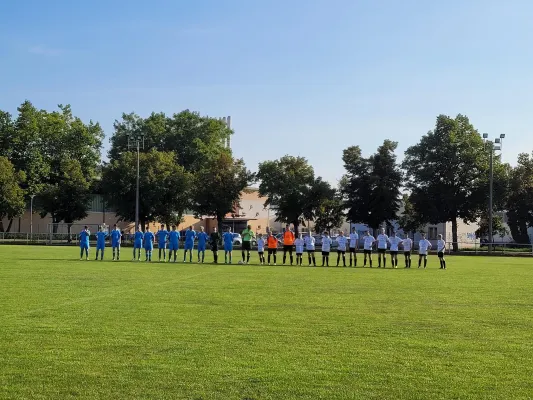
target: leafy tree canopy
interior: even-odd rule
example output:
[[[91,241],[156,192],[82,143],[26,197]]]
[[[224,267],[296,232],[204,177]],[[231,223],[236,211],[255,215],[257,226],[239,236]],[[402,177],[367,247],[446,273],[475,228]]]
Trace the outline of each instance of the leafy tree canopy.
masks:
[[[191,206],[190,202],[192,175],[175,162],[175,154],[171,152],[164,152],[153,150],[146,153],[141,153],[139,161],[141,173],[139,183],[140,192],[139,213],[140,222],[144,224],[149,221],[160,221],[169,225],[180,220],[185,210]],[[110,162],[103,171],[102,188],[108,206],[115,210],[116,214],[123,220],[135,221],[135,211],[137,160],[137,154],[133,152],[124,152],[119,158]]]
[[[278,160],[267,161],[260,163],[257,175],[260,182],[259,189],[260,195],[267,197],[265,207],[270,206],[276,213],[277,221],[288,223],[293,223],[297,232],[299,224],[304,222],[304,215],[310,215],[309,208],[310,194],[315,183],[314,171],[305,158],[286,155]]]
[[[4,218],[12,219],[20,216],[24,213],[25,207],[24,192],[20,186],[24,181],[25,178],[24,173],[16,171],[12,163],[7,159],[9,158],[0,155],[0,231],[4,231],[2,220]]]
[[[510,171],[509,178],[509,193],[506,206],[508,223],[513,239],[518,243],[528,243],[530,239],[528,235],[528,228],[533,226],[533,154],[521,153],[518,157],[517,166]]]
[[[466,116],[458,115],[455,119],[441,114],[437,119],[435,129],[422,137],[419,143],[407,149],[403,164],[406,174],[406,186],[411,193],[410,200],[414,211],[422,223],[438,223],[451,221],[454,246],[457,247],[457,218],[463,219],[465,223],[475,222],[488,203],[489,152],[480,135]],[[496,157],[495,162],[495,181],[500,182],[504,173],[504,168]],[[496,202],[502,202],[497,197]]]
[[[254,175],[246,167],[242,159],[235,159],[229,154],[224,152],[207,162],[195,173],[194,182],[192,193],[192,208],[198,216],[216,216],[220,231],[222,228],[222,222],[226,214],[231,213],[239,202],[241,194],[254,181]]]
[[[176,158],[176,162],[188,171],[193,171],[201,167],[208,159],[217,157],[220,152],[231,152],[225,146],[227,139],[231,136],[232,132],[223,122],[215,118],[201,116],[196,112],[186,110],[168,117],[165,113],[153,113],[145,119],[133,113],[123,115],[121,120],[115,121],[114,127],[115,131],[111,139],[111,148],[109,154],[110,160],[117,160],[122,154],[131,150],[128,146],[128,135],[144,135],[144,152],[155,150],[165,152],[173,152]]]
[[[341,182],[341,190],[347,210],[347,219],[352,222],[364,223],[371,227],[376,228],[385,223],[389,225],[392,221],[397,219],[400,207],[402,176],[401,170],[397,164],[395,152],[397,148],[397,143],[386,139],[383,144],[378,148],[376,153],[367,158],[363,157],[359,146],[351,146],[343,151],[343,160],[346,173]]]

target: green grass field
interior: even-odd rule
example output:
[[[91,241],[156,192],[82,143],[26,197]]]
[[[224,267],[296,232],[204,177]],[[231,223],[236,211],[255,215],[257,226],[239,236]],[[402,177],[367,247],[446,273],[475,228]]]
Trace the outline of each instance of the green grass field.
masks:
[[[76,247],[48,247],[0,246],[0,399],[514,399],[533,398],[533,259],[524,258],[449,257],[447,271],[439,270],[436,257],[431,258],[427,270],[320,268],[278,266],[189,264],[79,261]],[[131,249],[123,249],[123,258],[131,259]]]

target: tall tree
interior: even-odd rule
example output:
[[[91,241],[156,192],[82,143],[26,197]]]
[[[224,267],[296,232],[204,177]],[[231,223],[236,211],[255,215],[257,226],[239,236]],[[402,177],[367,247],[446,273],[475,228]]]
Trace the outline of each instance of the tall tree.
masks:
[[[466,116],[458,115],[455,119],[441,114],[437,119],[435,129],[422,137],[419,143],[407,149],[403,165],[407,178],[406,186],[411,192],[410,201],[421,222],[434,224],[451,221],[452,225],[452,233],[454,250],[458,249],[457,220],[461,219],[466,223],[473,223],[479,218],[481,211],[487,207],[488,197],[488,152],[480,135]],[[504,168],[495,159],[495,174],[497,183]]]
[[[41,118],[40,129],[42,142],[41,146],[41,154],[48,165],[49,175],[43,178],[42,192],[39,196],[37,204],[41,211],[41,216],[51,215],[54,224],[63,221],[68,224],[69,230],[73,222],[86,217],[91,195],[91,188],[100,164],[100,150],[104,134],[101,127],[91,121],[87,125],[78,117],[73,116],[70,106],[59,105],[59,110],[52,112],[41,111]],[[54,232],[58,226],[54,225]]]
[[[402,174],[397,162],[395,153],[398,143],[386,139],[383,144],[379,146],[376,153],[367,158],[363,157],[359,146],[353,146],[344,150],[343,157],[346,174],[342,181],[342,191],[348,211],[347,216],[348,220],[353,223],[357,222],[364,223],[375,229],[385,222],[389,226],[398,217],[401,201],[400,189],[402,182]]]
[[[0,110],[0,156],[11,157],[11,146],[10,142],[13,135],[14,127],[14,122],[10,113]]]
[[[181,166],[175,163],[175,154],[171,152],[162,152],[153,150],[149,152],[140,154],[140,177],[139,186],[140,190],[139,213],[140,222],[144,225],[147,221],[159,221],[168,225],[180,220],[185,211],[190,207],[190,191],[192,176]],[[136,152],[124,152],[118,159],[110,162],[103,170],[102,189],[105,194],[106,204],[115,211],[122,220],[135,221],[135,211],[137,160]]]
[[[25,209],[25,204],[24,193],[20,186],[25,178],[23,172],[17,172],[12,164],[7,157],[0,156],[0,232],[4,232],[3,219],[7,218],[11,220],[22,215]]]
[[[511,170],[509,180],[509,194],[506,206],[508,224],[514,241],[518,243],[528,243],[530,239],[528,235],[528,228],[533,226],[533,154],[522,153],[519,154],[516,167]]]
[[[316,221],[317,216],[320,212],[324,202],[333,199],[337,194],[336,189],[331,186],[329,182],[323,180],[322,177],[317,177],[307,190],[306,199],[302,216],[304,221]]]
[[[194,196],[194,191],[188,190],[193,180],[199,181],[194,176],[203,173],[207,165],[219,163],[222,153],[231,159],[231,151],[225,145],[232,132],[223,122],[215,118],[205,117],[196,112],[186,110],[168,117],[165,113],[153,113],[147,117],[143,118],[133,113],[129,114],[123,114],[121,119],[114,122],[114,133],[111,139],[111,148],[109,152],[110,165],[106,167],[107,173],[107,183],[111,179],[119,181],[120,190],[128,192],[127,183],[123,181],[121,176],[110,174],[124,166],[130,160],[128,144],[128,135],[142,135],[144,139],[143,153],[159,152],[174,155],[174,163],[181,167],[181,171],[173,170],[176,175],[188,189],[182,195]],[[189,198],[182,198],[178,204],[174,202],[158,202],[160,211],[156,211],[151,205],[142,206],[141,219],[148,220],[157,219],[166,223],[173,223],[181,221],[184,211],[192,205]],[[131,220],[133,214],[127,210],[135,210],[135,196],[125,195],[119,202],[109,198],[121,218]],[[160,198],[175,199],[177,195],[174,187],[166,186],[157,186]],[[195,185],[193,188],[204,189],[203,184]],[[168,156],[161,156],[166,164]],[[133,166],[132,174],[137,168]],[[173,211],[164,208],[169,206]],[[151,158],[158,157],[152,154]]]
[[[276,220],[280,222],[293,223],[297,234],[300,223],[304,223],[304,214],[306,209],[308,209],[309,195],[315,183],[314,171],[305,158],[286,155],[278,160],[266,161],[259,164],[257,176],[260,182],[259,189],[260,195],[266,197],[265,207],[270,206],[276,213]]]
[[[330,231],[341,226],[344,220],[344,202],[339,194],[335,193],[331,198],[323,198],[319,204],[315,212],[315,232],[319,233],[325,231],[331,232]]]
[[[229,153],[223,152],[215,157],[207,160],[204,164],[195,174],[194,183],[192,193],[192,210],[199,216],[214,216],[217,220],[220,232],[222,229],[222,223],[225,216],[234,210],[236,205],[238,206],[241,193],[253,182],[254,176],[246,167],[242,159],[234,159]]]
[[[51,215],[53,224],[57,224],[63,221],[68,224],[68,229],[69,235],[72,224],[76,221],[86,217],[91,198],[91,182],[84,173],[80,161],[64,156],[59,163],[57,172],[55,172],[53,180],[46,184],[39,197],[39,205],[41,217],[45,217],[48,213]],[[57,225],[53,225],[53,231],[57,233]]]
[[[10,123],[8,115],[5,112],[2,117],[2,140],[3,154],[7,156],[13,164],[16,170],[24,173],[26,178],[21,185],[25,192],[26,198],[40,193],[44,186],[45,179],[49,176],[50,170],[50,164],[43,150],[43,146],[45,142],[42,131],[43,121],[43,113],[35,108],[30,101],[26,101],[18,107],[18,114],[15,120]]]

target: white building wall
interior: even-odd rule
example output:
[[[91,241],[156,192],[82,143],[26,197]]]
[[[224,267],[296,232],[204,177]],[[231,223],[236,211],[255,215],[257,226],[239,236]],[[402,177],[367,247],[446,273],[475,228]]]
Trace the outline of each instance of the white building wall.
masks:
[[[264,200],[260,199],[241,199],[240,202],[239,216],[250,218],[255,218],[260,219],[269,218],[269,210],[263,207]]]
[[[467,224],[458,218],[457,223],[457,238],[458,236],[459,247],[474,247],[479,245],[480,241],[476,236],[475,232],[480,228],[478,223]],[[446,226],[446,231],[445,242],[453,242],[452,223],[447,221]]]
[[[435,247],[438,239],[437,238],[439,234],[442,234],[445,241],[448,242],[452,242],[452,237],[451,222],[448,223],[428,224],[421,229],[426,234],[426,238],[431,242],[433,247]],[[478,224],[466,224],[458,219],[458,237],[462,247],[473,247],[480,243],[476,238],[475,233],[479,226]],[[379,232],[373,232],[366,224],[352,224],[352,227],[355,227],[360,237],[369,229],[375,237]],[[402,237],[405,233],[399,226],[397,222],[393,220],[392,227],[386,230],[389,237],[393,230],[397,233],[397,235]],[[421,238],[421,232],[417,232],[411,235],[416,247]]]

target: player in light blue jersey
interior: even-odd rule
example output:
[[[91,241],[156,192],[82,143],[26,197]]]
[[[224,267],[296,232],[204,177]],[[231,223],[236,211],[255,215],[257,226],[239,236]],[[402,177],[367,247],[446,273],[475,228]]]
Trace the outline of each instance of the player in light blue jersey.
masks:
[[[105,241],[107,237],[107,233],[103,231],[102,227],[100,226],[96,235],[97,237],[96,257],[95,260],[98,260],[98,256],[100,251],[100,260],[103,260],[104,253],[105,247]]]
[[[79,235],[80,245],[80,260],[84,259],[83,258],[83,255],[85,252],[86,260],[89,260],[89,253],[90,243],[89,245],[90,232],[87,226],[86,225],[82,231],[81,231]]]
[[[165,228],[165,225],[162,224],[159,231],[157,233],[157,237],[159,253],[159,259],[160,263],[161,261],[165,262],[166,260],[166,250],[169,233]],[[161,258],[162,253],[163,254],[163,258]]]
[[[143,239],[144,235],[142,231],[141,226],[139,225],[134,235],[134,242],[133,257],[133,261],[138,260],[136,261],[140,261],[141,255],[141,250],[143,247]],[[135,252],[138,251],[137,253]]]
[[[149,226],[147,226],[144,235],[144,246],[146,258],[145,261],[150,262],[152,261],[152,253],[155,239],[155,235],[151,232]]]
[[[204,227],[202,226],[200,231],[197,236],[198,240],[197,251],[198,249],[198,262],[204,263],[206,247],[206,244],[209,238],[209,236],[204,231]]]
[[[196,237],[196,233],[193,229],[193,226],[190,226],[188,230],[186,231],[185,236],[185,246],[184,257],[183,262],[187,262],[186,261],[187,252],[189,252],[189,262],[192,262],[192,253],[194,246],[194,241]]]
[[[176,230],[176,226],[174,225],[173,224],[171,232],[169,234],[169,263],[171,260],[173,254],[174,257],[173,259],[175,263],[177,260],[177,252],[179,248],[180,233]]]
[[[233,233],[231,232],[231,228],[228,227],[226,232],[223,234],[223,238],[225,257],[225,262],[227,265],[228,261],[228,255],[229,257],[229,264],[233,263],[232,262],[233,239]]]
[[[111,238],[113,257],[113,261],[118,260],[119,260],[120,254],[120,249],[122,233],[121,232],[117,227],[117,224],[114,224],[114,228],[111,232]]]

